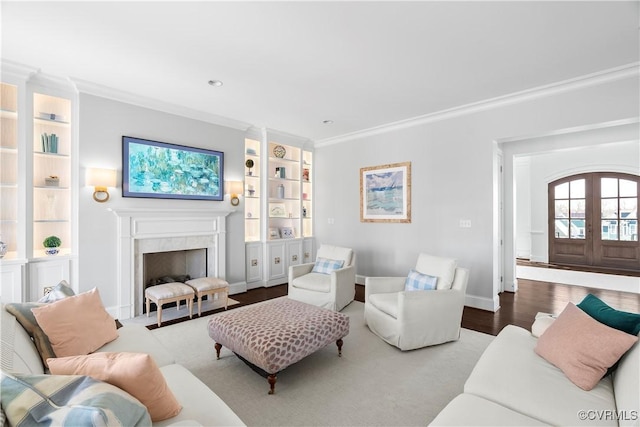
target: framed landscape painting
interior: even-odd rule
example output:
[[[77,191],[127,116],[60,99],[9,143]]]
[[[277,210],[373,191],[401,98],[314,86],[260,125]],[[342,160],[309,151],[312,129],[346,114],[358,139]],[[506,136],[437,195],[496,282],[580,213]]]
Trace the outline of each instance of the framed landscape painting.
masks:
[[[371,167],[360,168],[360,222],[388,222],[411,223],[411,162],[404,162]]]

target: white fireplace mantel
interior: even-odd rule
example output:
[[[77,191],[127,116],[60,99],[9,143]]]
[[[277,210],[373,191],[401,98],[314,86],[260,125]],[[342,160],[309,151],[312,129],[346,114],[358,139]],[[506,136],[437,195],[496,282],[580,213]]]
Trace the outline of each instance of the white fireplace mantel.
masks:
[[[117,230],[117,291],[116,317],[124,319],[141,314],[142,298],[142,255],[146,253],[207,248],[207,267],[209,276],[225,278],[226,248],[226,216],[233,212],[232,210],[219,211],[208,209],[152,209],[130,208],[128,209],[109,209],[118,217]]]

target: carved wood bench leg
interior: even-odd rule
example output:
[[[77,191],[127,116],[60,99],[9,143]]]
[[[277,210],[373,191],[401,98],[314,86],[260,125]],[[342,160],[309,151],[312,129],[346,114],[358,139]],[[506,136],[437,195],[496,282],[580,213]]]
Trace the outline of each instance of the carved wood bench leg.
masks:
[[[343,341],[342,339],[338,339],[336,342],[336,344],[338,348],[338,354],[340,358],[342,354],[342,349]]]
[[[277,378],[275,374],[269,374],[267,378],[268,382],[270,386],[270,390],[269,390],[268,394],[274,394],[274,391]]]
[[[222,346],[221,344],[217,343],[215,343],[215,347],[214,345],[216,351],[217,359],[220,359],[220,353]]]

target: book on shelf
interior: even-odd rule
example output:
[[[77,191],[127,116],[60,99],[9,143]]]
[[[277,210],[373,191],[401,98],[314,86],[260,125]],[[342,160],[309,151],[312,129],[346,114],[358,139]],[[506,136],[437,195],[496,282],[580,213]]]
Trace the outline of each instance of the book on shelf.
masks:
[[[41,138],[42,152],[47,153],[58,153],[58,137],[56,134],[52,134],[42,133]]]

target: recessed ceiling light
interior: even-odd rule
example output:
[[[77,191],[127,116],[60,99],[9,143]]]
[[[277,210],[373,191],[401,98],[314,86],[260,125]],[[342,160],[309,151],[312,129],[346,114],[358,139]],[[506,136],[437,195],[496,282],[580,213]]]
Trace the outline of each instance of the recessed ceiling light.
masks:
[[[215,87],[219,87],[223,85],[223,82],[219,80],[210,80],[209,79],[208,84]]]
[[[323,120],[322,123],[325,124],[332,124],[333,122],[333,120],[327,119],[328,120]]]

